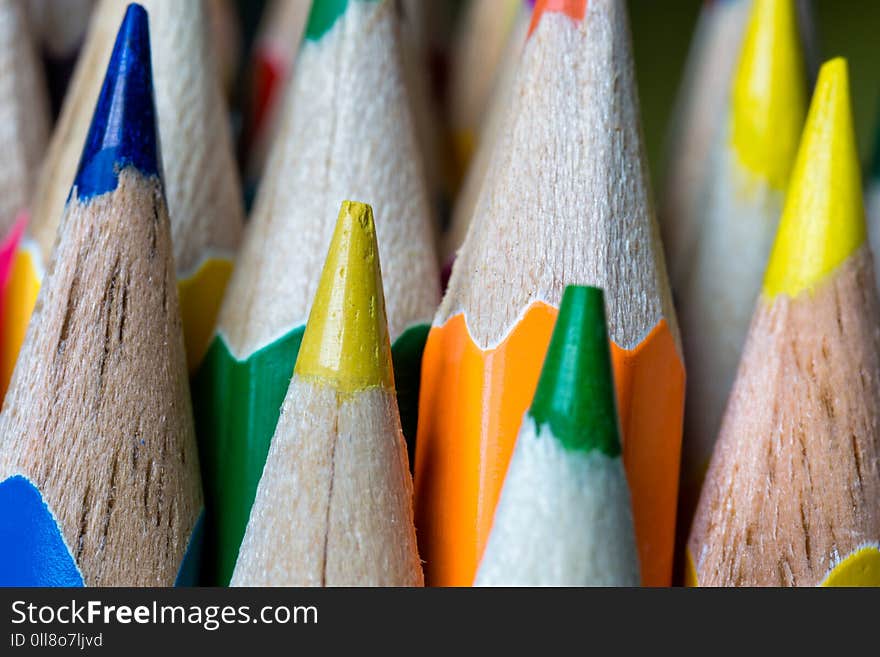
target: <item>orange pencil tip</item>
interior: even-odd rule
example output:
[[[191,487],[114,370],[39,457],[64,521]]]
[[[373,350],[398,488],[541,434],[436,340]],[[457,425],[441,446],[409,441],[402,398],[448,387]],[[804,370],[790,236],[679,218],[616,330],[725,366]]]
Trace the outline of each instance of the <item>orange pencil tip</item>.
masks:
[[[573,21],[579,22],[583,20],[586,12],[588,0],[537,0],[534,4],[534,8],[527,38],[531,36],[545,12],[549,12],[562,13],[570,17]]]

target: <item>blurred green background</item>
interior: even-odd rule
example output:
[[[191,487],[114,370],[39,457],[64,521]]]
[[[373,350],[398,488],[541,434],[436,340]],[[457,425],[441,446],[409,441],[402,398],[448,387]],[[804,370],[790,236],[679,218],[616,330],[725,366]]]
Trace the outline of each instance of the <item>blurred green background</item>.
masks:
[[[691,36],[702,0],[629,0],[630,13],[645,135],[655,188],[659,180],[663,141]],[[878,92],[880,88],[880,0],[813,0],[820,52],[823,60],[840,55],[849,59],[855,120],[862,159],[867,163],[873,154],[878,115]]]

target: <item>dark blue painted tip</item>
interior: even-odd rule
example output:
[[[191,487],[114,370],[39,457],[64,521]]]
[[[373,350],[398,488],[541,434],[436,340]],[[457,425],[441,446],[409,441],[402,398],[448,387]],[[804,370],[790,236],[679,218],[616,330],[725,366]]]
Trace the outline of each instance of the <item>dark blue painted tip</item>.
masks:
[[[118,33],[81,158],[74,184],[79,199],[88,199],[113,190],[117,187],[120,170],[131,165],[145,175],[159,175],[159,150],[153,89],[148,19],[147,11],[140,5],[130,4]]]

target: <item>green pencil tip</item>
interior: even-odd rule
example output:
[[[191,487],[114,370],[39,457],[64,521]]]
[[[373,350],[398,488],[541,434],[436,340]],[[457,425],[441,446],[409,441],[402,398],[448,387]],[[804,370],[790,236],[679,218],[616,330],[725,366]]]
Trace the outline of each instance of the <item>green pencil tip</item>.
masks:
[[[584,286],[569,286],[565,290],[534,398],[529,412],[539,429],[548,424],[551,432],[566,449],[586,452],[597,450],[611,457],[619,456],[621,449],[613,378],[604,307],[604,295],[601,289]]]

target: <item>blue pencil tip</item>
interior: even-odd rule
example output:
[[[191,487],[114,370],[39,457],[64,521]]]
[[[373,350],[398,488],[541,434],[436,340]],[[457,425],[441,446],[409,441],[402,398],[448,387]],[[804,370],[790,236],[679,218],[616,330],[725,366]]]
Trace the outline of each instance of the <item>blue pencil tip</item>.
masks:
[[[79,199],[87,199],[113,190],[117,187],[119,174],[126,166],[132,166],[145,175],[159,175],[159,148],[153,90],[148,18],[146,10],[140,5],[130,3],[118,33],[85,144],[74,183]]]

